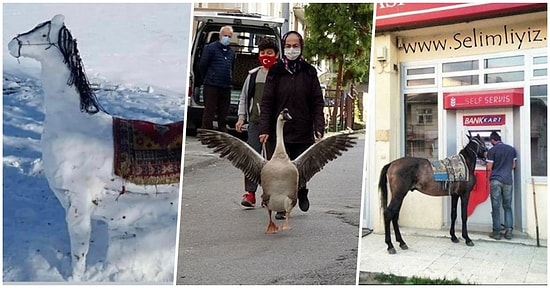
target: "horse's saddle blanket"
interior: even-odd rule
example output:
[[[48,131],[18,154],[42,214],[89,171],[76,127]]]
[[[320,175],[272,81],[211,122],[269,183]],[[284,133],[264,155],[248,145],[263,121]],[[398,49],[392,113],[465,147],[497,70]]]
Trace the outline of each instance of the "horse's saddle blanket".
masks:
[[[138,120],[131,120],[113,117],[114,159],[114,171],[115,175],[119,176],[132,183],[146,185],[169,184],[179,182],[180,177],[182,150],[183,121],[167,124],[158,124],[146,121]]]
[[[434,172],[434,180],[440,182],[444,181],[446,182],[465,181],[469,181],[469,175],[464,159],[459,155],[455,155],[441,160],[430,161]]]

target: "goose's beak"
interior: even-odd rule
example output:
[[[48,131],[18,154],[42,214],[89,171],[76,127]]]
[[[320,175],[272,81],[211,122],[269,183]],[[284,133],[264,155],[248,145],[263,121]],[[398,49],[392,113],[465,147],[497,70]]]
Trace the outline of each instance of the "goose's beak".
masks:
[[[286,108],[282,110],[281,113],[283,117],[283,119],[287,121],[292,120],[292,117],[289,112],[287,108]]]

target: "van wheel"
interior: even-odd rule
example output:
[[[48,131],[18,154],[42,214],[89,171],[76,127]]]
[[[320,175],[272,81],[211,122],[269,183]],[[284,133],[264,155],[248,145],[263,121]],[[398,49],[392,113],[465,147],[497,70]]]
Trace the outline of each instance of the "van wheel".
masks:
[[[196,136],[197,132],[197,122],[192,120],[193,119],[188,119],[188,122],[186,126],[186,135],[189,136]]]

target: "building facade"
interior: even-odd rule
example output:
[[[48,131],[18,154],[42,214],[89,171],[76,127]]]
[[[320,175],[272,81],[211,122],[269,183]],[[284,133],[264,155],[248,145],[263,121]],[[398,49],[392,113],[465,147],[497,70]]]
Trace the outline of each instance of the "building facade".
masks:
[[[378,3],[376,9],[376,30],[371,63],[371,90],[368,104],[367,137],[369,141],[364,198],[363,226],[383,232],[383,218],[379,203],[378,180],[381,168],[391,161],[404,156],[422,157],[432,160],[441,159],[458,153],[468,141],[466,135],[480,135],[490,145],[488,138],[491,131],[499,131],[504,142],[515,147],[518,153],[518,164],[514,174],[514,192],[513,205],[515,233],[524,233],[534,238],[537,222],[540,229],[540,238],[547,238],[547,100],[547,3],[513,3],[493,4],[471,3]],[[450,197],[432,197],[416,192],[410,192],[404,200],[399,220],[401,226],[434,229],[448,228],[450,224]],[[479,160],[476,169],[477,183],[470,197],[468,222],[470,230],[491,232],[491,208],[487,176],[484,163]],[[537,219],[535,219],[535,204],[537,209]]]
[[[290,30],[294,30],[303,33],[305,20],[303,10],[304,2],[287,2],[283,3],[275,2],[241,2],[243,3],[236,2],[232,3],[228,2],[218,3],[212,3],[207,2],[203,3],[194,3],[194,9],[198,11],[214,11],[218,12],[229,11],[239,11],[245,13],[255,13],[288,19],[286,24],[282,26],[282,32],[283,34]]]

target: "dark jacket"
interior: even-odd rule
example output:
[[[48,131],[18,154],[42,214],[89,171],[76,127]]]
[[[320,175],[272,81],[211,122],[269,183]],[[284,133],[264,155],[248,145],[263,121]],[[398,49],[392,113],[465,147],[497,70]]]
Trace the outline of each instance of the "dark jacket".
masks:
[[[504,184],[511,185],[513,184],[513,164],[517,159],[516,149],[509,145],[503,143],[499,141],[488,151],[487,158],[487,162],[493,163],[493,164],[490,176],[490,180],[498,180]]]
[[[278,115],[284,108],[288,108],[292,120],[285,123],[284,130],[284,139],[285,143],[314,143],[314,131],[319,131],[323,136],[325,128],[325,122],[323,110],[324,106],[324,101],[316,69],[308,63],[301,61],[300,68],[296,73],[292,74],[286,70],[283,62],[279,61],[271,67],[268,73],[263,94],[259,124],[260,128],[260,134],[269,134],[270,139],[275,139],[275,128]]]
[[[203,80],[203,84],[223,88],[232,88],[232,73],[235,57],[234,51],[228,46],[224,46],[218,41],[209,44],[205,47],[200,60],[199,69]]]

